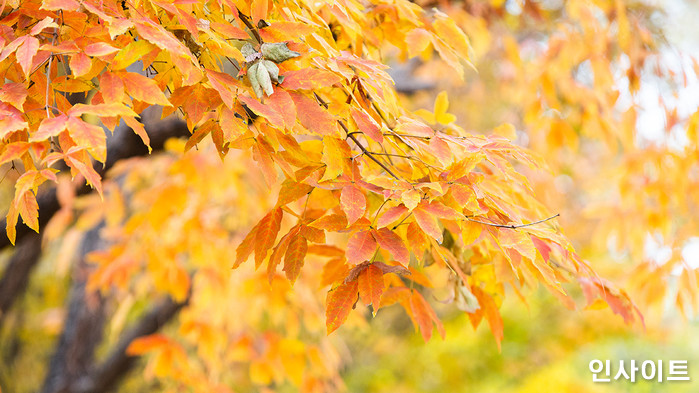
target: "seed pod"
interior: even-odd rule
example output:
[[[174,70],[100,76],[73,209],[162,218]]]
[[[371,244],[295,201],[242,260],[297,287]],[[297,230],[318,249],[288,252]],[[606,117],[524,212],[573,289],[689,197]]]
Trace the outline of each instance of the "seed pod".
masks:
[[[279,69],[277,65],[273,62],[268,60],[263,59],[261,62],[267,70],[272,81],[279,83]]]
[[[264,58],[272,61],[276,63],[280,63],[291,58],[300,56],[300,53],[290,50],[287,46],[287,42],[282,42],[278,43],[265,43],[261,45],[261,51]]]
[[[274,91],[269,71],[264,65],[258,62],[255,70],[256,72],[257,80],[259,84],[264,91],[268,96],[273,94]]]
[[[254,63],[248,68],[247,75],[253,89],[257,97],[263,97],[263,91],[258,80],[257,71],[259,67],[259,63]]]
[[[252,44],[248,43],[244,43],[246,44],[241,48],[241,54],[246,58],[246,62],[249,62],[255,59],[252,59],[257,52],[254,48]]]

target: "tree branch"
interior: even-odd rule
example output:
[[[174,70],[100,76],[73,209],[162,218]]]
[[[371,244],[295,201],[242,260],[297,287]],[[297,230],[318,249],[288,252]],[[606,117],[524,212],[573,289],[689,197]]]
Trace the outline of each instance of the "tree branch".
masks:
[[[141,318],[122,338],[103,363],[98,366],[95,371],[77,381],[76,385],[69,392],[82,393],[95,393],[108,391],[133,368],[138,358],[127,354],[126,349],[136,338],[155,333],[175,316],[188,302],[189,298],[182,303],[177,303],[168,298]]]
[[[550,217],[533,222],[525,224],[513,225],[515,224],[501,224],[491,223],[475,220],[467,216],[465,218],[469,221],[477,223],[494,227],[503,228],[515,229],[520,228],[531,226],[545,222],[553,219],[560,216],[560,212]]]

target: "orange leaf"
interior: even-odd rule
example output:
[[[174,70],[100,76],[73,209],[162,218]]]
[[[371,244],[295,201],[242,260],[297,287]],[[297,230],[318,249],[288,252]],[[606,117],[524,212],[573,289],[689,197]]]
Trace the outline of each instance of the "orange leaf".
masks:
[[[360,273],[357,281],[359,294],[364,304],[373,306],[373,315],[375,316],[380,306],[381,296],[384,290],[383,271],[377,267],[370,265]]]
[[[335,119],[326,109],[322,107],[314,100],[301,94],[292,92],[290,95],[296,106],[298,119],[303,126],[313,133],[320,135],[338,135],[338,130]]]
[[[148,352],[160,349],[169,345],[170,345],[170,339],[160,334],[154,334],[146,336],[137,338],[131,342],[125,352],[129,355],[135,356],[142,355]]]
[[[214,89],[218,92],[223,102],[229,109],[233,109],[236,88],[239,84],[238,80],[225,73],[222,73],[207,69],[206,71],[209,81]]]
[[[255,247],[256,241],[257,231],[259,224],[254,226],[246,236],[236,250],[236,260],[232,268],[233,269],[237,268],[241,264],[246,260],[253,251]]]
[[[29,79],[29,75],[31,71],[34,56],[37,54],[40,44],[38,39],[30,35],[26,35],[17,39],[20,40],[21,44],[16,51],[16,58],[21,67],[24,72],[26,78]]]
[[[100,89],[104,102],[122,102],[124,95],[125,88],[124,87],[124,83],[118,76],[113,73],[109,72],[104,72],[100,77],[99,85]]]
[[[443,239],[442,235],[442,231],[440,228],[438,219],[431,213],[424,209],[424,203],[421,203],[421,205],[413,210],[416,221],[422,230],[430,236],[434,238],[437,242],[441,244]]]
[[[254,113],[267,119],[272,126],[282,129],[285,125],[284,118],[276,111],[271,107],[267,105],[263,104],[255,98],[241,95],[242,96],[238,96],[238,100],[242,102]]]
[[[133,117],[127,116],[121,117],[127,125],[141,138],[143,142],[148,148],[150,153],[152,149],[150,145],[150,139],[142,123]]]
[[[72,117],[78,117],[84,114],[90,114],[102,117],[128,116],[133,117],[139,116],[130,107],[118,102],[112,102],[110,103],[104,103],[88,105],[80,103],[74,105],[66,114]]]
[[[326,322],[327,334],[331,333],[341,326],[346,320],[349,314],[357,300],[358,294],[358,284],[356,280],[342,284],[328,292],[326,302]]]
[[[385,227],[394,222],[406,212],[409,210],[403,205],[398,206],[392,207],[388,209],[378,218],[377,223],[377,227],[380,228]]]
[[[282,184],[278,197],[277,206],[282,206],[294,201],[304,196],[309,194],[314,188],[313,186],[303,183],[299,183],[291,179],[286,179]]]
[[[500,352],[501,349],[501,342],[503,338],[503,323],[499,311],[495,302],[492,297],[475,285],[471,289],[481,307],[481,309],[489,325],[493,335],[495,338]]]
[[[344,258],[334,258],[326,263],[323,268],[322,272],[321,281],[321,286],[331,285],[335,283],[342,282],[347,275],[350,270],[348,265],[345,263]]]
[[[40,9],[55,11],[62,10],[70,10],[79,9],[80,5],[77,1],[73,0],[43,0]]]
[[[86,148],[95,159],[103,163],[106,161],[106,135],[104,130],[100,127],[86,122],[76,117],[70,116],[66,124],[70,137],[75,141],[78,146]]]
[[[69,153],[65,155],[67,165],[76,170],[86,179],[87,183],[96,189],[102,198],[102,190],[101,179],[98,173],[94,169],[91,162],[86,154],[81,157],[76,153],[84,153],[84,151],[76,152],[71,152],[69,149]],[[76,148],[74,146],[71,150]]]
[[[284,262],[284,266],[283,270],[291,283],[294,284],[299,275],[304,262],[308,247],[307,244],[307,240],[303,237],[300,232],[300,231],[291,236],[285,255]]]
[[[274,88],[274,93],[266,98],[266,105],[268,106],[280,115],[283,120],[284,128],[288,129],[292,129],[296,123],[297,113],[295,104],[288,92],[278,86]]]
[[[348,160],[351,156],[351,151],[349,146],[345,140],[341,140],[332,136],[325,136],[323,139],[323,151],[322,162],[326,164],[327,168],[321,180],[332,180],[344,173],[348,173],[351,171]]]
[[[165,106],[171,106],[169,101],[160,89],[154,80],[139,74],[130,72],[121,72],[116,74],[123,81],[125,89],[132,98],[150,104]]]
[[[250,14],[252,18],[254,23],[256,24],[262,19],[266,18],[268,13],[268,0],[253,0],[251,6],[251,10]]]
[[[333,72],[311,68],[306,68],[284,73],[284,79],[281,86],[289,90],[310,90],[319,89],[324,87],[331,86],[342,81],[342,78],[338,76]]]
[[[255,244],[255,262],[256,268],[260,266],[262,262],[266,257],[268,251],[274,244],[281,225],[281,221],[283,217],[283,212],[281,208],[275,208],[262,218],[257,225]]]
[[[26,225],[38,233],[39,232],[38,211],[38,205],[34,193],[30,191],[25,191],[14,202],[19,213]]]
[[[372,258],[378,246],[376,241],[369,230],[365,231],[358,231],[353,234],[348,241],[346,253],[348,263],[355,265],[368,260]]]
[[[364,112],[354,108],[351,108],[351,115],[356,124],[358,129],[371,139],[378,143],[383,143],[383,135],[380,126],[368,115]]]
[[[99,57],[108,55],[119,51],[119,49],[108,44],[104,42],[98,42],[87,45],[84,50],[84,53],[89,56]]]
[[[339,231],[347,227],[347,220],[345,216],[341,214],[329,214],[331,215],[324,216],[316,220],[308,225],[321,229],[334,232]]]
[[[413,253],[418,261],[422,261],[425,251],[429,246],[429,240],[427,236],[416,222],[412,222],[408,225],[407,232],[407,241],[410,248]]]
[[[4,146],[4,149],[0,155],[0,165],[13,160],[22,158],[23,155],[29,151],[30,144],[25,142],[13,142],[15,143],[10,143]]]
[[[341,192],[340,203],[342,209],[347,216],[349,224],[351,225],[364,215],[366,208],[366,198],[360,189],[354,185],[348,185],[343,188]]]
[[[30,142],[42,141],[50,138],[51,137],[58,136],[62,131],[66,129],[68,118],[66,115],[61,115],[54,118],[47,118],[42,121],[37,131],[30,135]]]
[[[403,287],[390,287],[384,291],[381,298],[380,307],[386,307],[392,305],[396,303],[400,303],[409,300],[411,292],[409,288]]]
[[[269,283],[271,284],[276,274],[276,269],[287,249],[292,235],[297,232],[299,228],[295,227],[290,230],[290,232],[283,236],[279,243],[275,246],[269,260],[267,268],[267,274]]]
[[[88,56],[82,52],[77,53],[72,55],[70,59],[70,69],[72,73],[75,77],[79,77],[84,75],[88,73],[92,66],[92,61],[89,56]]]
[[[429,304],[419,292],[413,291],[409,302],[413,317],[419,328],[425,342],[429,341],[432,335],[433,325],[432,327],[433,321],[442,337],[444,340],[445,333],[444,329],[431,306]]]
[[[378,230],[372,230],[373,235],[380,247],[389,251],[395,260],[406,266],[409,264],[409,253],[402,239],[395,233],[387,228],[382,228]]]
[[[0,102],[5,102],[10,104],[16,108],[21,111],[23,110],[23,105],[27,97],[28,93],[27,89],[23,83],[5,83],[0,89]]]

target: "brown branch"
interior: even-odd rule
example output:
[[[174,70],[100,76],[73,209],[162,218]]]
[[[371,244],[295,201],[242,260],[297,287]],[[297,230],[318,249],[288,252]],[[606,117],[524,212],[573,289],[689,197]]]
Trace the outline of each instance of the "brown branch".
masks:
[[[78,261],[74,273],[74,279],[71,287],[68,305],[68,311],[61,334],[49,367],[41,392],[46,393],[70,392],[70,386],[93,367],[95,350],[103,338],[103,327],[106,317],[104,298],[97,292],[86,292],[86,284],[90,268],[85,256],[90,252],[104,248],[106,244],[100,237],[99,233],[103,225],[99,225],[87,232],[83,240]]]
[[[240,10],[236,8],[240,17],[240,19],[245,25],[252,33],[259,44],[263,44],[263,41],[257,30],[252,24],[250,21],[248,16],[240,11]]]
[[[465,218],[469,221],[477,223],[494,227],[503,228],[515,229],[520,228],[536,225],[553,219],[560,216],[560,213],[544,219],[529,223],[516,225],[512,224],[501,224],[491,223],[475,220],[467,216]]]
[[[95,393],[109,391],[135,366],[138,356],[131,356],[126,353],[126,349],[136,338],[152,334],[158,331],[174,317],[188,303],[189,297],[183,303],[177,303],[168,298],[146,314],[129,330],[122,337],[119,342],[106,358],[92,373],[81,378],[70,391],[77,393]]]
[[[0,280],[0,324],[3,320],[3,317],[10,309],[15,301],[28,285],[30,273],[38,262],[41,252],[41,240],[42,236],[32,231],[19,242]]]

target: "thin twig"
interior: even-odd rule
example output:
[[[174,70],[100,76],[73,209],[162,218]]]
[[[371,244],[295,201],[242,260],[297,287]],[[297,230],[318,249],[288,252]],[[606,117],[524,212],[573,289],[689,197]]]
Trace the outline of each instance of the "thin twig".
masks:
[[[467,216],[465,218],[469,221],[486,225],[494,227],[503,228],[515,229],[520,228],[531,226],[545,222],[553,219],[560,216],[560,212],[550,217],[530,223],[517,225],[511,224],[509,225],[505,224],[501,224],[489,223],[473,219]]]
[[[241,20],[252,33],[259,44],[263,44],[263,41],[257,30],[251,23],[248,16],[244,14],[238,9],[237,10]]]
[[[358,139],[350,132],[346,124],[341,120],[337,120],[338,124],[342,127],[348,137],[361,149],[364,154],[377,164],[388,173],[394,177],[395,179],[400,180],[400,178],[388,168],[385,164],[380,161],[360,143]],[[328,105],[318,94],[314,92],[314,96],[321,105],[327,109]]]

